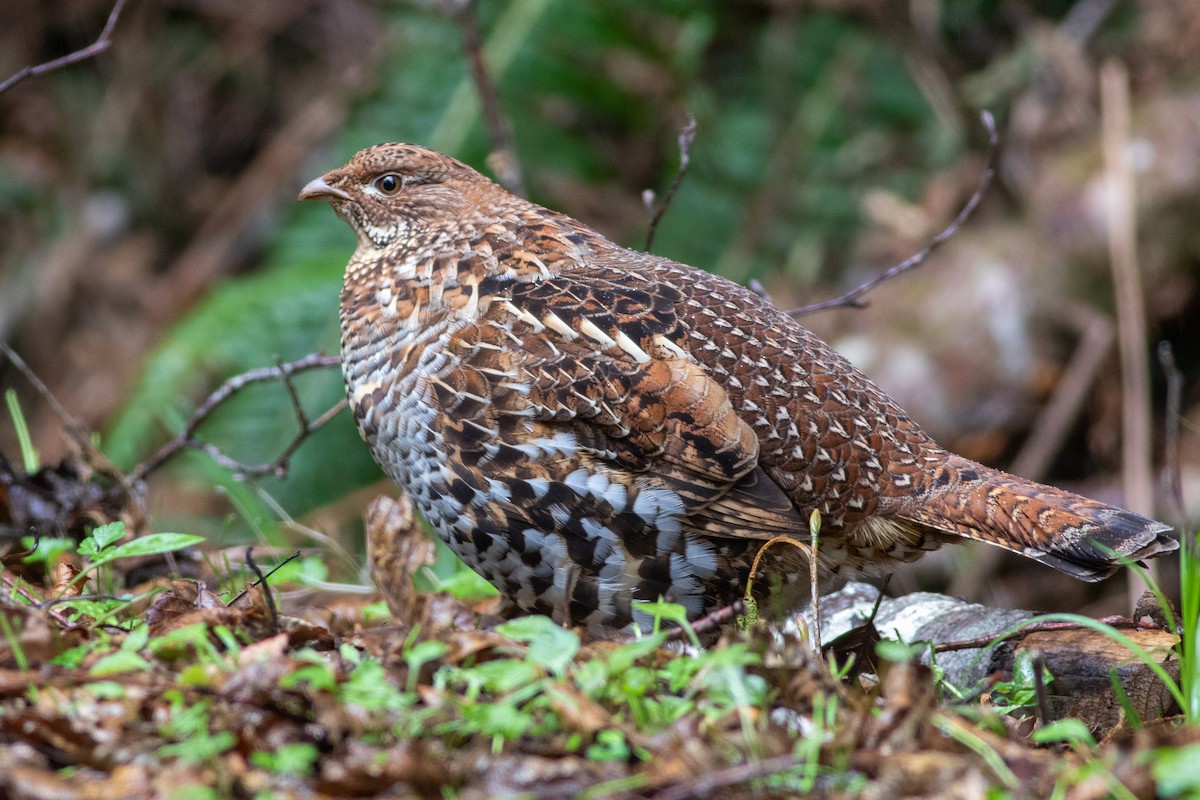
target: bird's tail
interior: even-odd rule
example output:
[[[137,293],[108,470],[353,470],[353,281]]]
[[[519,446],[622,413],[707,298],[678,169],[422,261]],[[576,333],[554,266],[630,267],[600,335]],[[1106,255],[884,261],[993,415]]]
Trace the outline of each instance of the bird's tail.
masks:
[[[930,529],[994,544],[1046,564],[1076,578],[1087,581],[1099,581],[1113,574],[1121,566],[1121,557],[1135,562],[1176,550],[1179,543],[1167,534],[1171,527],[1140,515],[996,470],[952,454],[930,477],[927,486],[913,506],[902,510],[897,516]]]

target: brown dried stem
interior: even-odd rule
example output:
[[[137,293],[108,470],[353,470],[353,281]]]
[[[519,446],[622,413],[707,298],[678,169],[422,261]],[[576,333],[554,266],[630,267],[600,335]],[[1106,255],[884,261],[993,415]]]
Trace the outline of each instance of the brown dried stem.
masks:
[[[1043,727],[1053,720],[1050,710],[1044,674],[1046,670],[1046,657],[1041,651],[1035,648],[1031,648],[1031,658],[1034,675],[1035,701],[1036,699],[1035,710],[1038,726]]]
[[[81,599],[80,597],[70,597],[50,599],[43,598],[33,591],[31,586],[24,581],[17,578],[15,574],[6,569],[0,569],[0,604],[17,605],[11,602],[18,596],[24,599],[29,607],[36,608],[46,613],[52,618],[65,630],[75,630],[88,632],[88,627],[69,620],[61,611],[53,607],[54,605]]]
[[[996,172],[998,152],[998,137],[994,118],[990,112],[982,111],[980,117],[988,135],[988,147],[985,169],[974,191],[962,209],[952,222],[920,251],[909,258],[839,297],[789,310],[788,314],[794,316],[840,307],[862,309],[868,304],[860,299],[864,294],[885,282],[924,263],[935,250],[955,235],[959,229],[972,215],[989,188]]]
[[[790,753],[717,770],[679,782],[655,794],[656,800],[684,800],[688,798],[707,797],[721,790],[745,784],[752,781],[787,771],[805,763],[795,755]]]
[[[1161,341],[1158,347],[1158,359],[1166,378],[1166,400],[1164,430],[1164,456],[1163,479],[1180,522],[1185,522],[1186,510],[1183,492],[1180,453],[1180,424],[1182,417],[1182,396],[1184,385],[1184,376],[1176,363],[1171,345],[1168,341]]]
[[[690,150],[696,136],[697,127],[694,115],[689,114],[687,120],[678,137],[678,144],[680,155],[679,164],[674,178],[660,204],[655,208],[656,195],[652,189],[647,189],[643,192],[642,199],[649,216],[649,220],[644,250],[650,251],[658,226],[676,195],[690,163]]]
[[[1049,471],[1053,461],[1087,401],[1098,374],[1111,353],[1115,337],[1114,325],[1109,317],[1084,305],[1069,304],[1061,308],[1061,314],[1079,332],[1079,340],[1062,373],[1051,396],[1039,414],[1034,425],[1008,471],[1030,480],[1043,481]]]
[[[113,30],[127,0],[117,0],[110,13],[100,36],[90,45],[61,57],[38,65],[26,66],[0,83],[0,93],[5,92],[13,86],[28,77],[45,73],[91,58],[109,49]]]
[[[1044,621],[1024,625],[1017,630],[1002,634],[991,634],[969,639],[948,642],[932,643],[931,648],[934,653],[951,652],[986,648],[1006,642],[1016,638],[1024,639],[1029,633],[1062,630],[1083,630],[1088,628],[1075,622],[1057,621]],[[1115,615],[1098,618],[1096,621],[1116,629],[1143,629],[1139,624],[1127,617]]]
[[[1152,434],[1149,363],[1144,298],[1140,281],[1137,243],[1136,191],[1133,167],[1129,153],[1130,143],[1129,74],[1122,63],[1110,59],[1102,65],[1099,76],[1102,137],[1107,195],[1106,226],[1110,265],[1113,278],[1117,323],[1117,337],[1121,372],[1123,505],[1134,512],[1149,517],[1154,517],[1154,483],[1152,465]],[[1135,604],[1147,587],[1138,574],[1129,572],[1130,603]],[[1158,565],[1150,563],[1149,576],[1158,579]]]
[[[525,189],[511,126],[500,105],[498,88],[489,71],[483,57],[483,42],[475,12],[475,3],[469,0],[451,14],[459,28],[467,60],[480,101],[483,119],[491,142],[492,150],[489,160],[490,166],[494,169],[501,184],[511,192],[520,196],[525,196]]]
[[[726,606],[721,607],[698,619],[691,624],[692,632],[699,636],[712,630],[716,630],[733,621],[745,611],[744,601],[739,599]],[[680,641],[684,639],[686,629],[682,627],[674,627],[669,630],[666,641]]]
[[[301,359],[243,373],[227,380],[203,402],[178,435],[164,445],[150,458],[137,466],[130,476],[133,481],[140,482],[182,449],[196,449],[207,453],[222,466],[233,471],[238,478],[258,477],[270,474],[285,478],[290,457],[305,439],[335,416],[347,404],[344,398],[311,422],[301,404],[292,377],[296,373],[321,368],[333,367],[340,364],[340,357],[314,353]],[[214,445],[199,440],[196,436],[198,428],[221,404],[249,384],[280,380],[287,390],[300,430],[279,456],[271,462],[257,465],[249,465],[230,458]]]

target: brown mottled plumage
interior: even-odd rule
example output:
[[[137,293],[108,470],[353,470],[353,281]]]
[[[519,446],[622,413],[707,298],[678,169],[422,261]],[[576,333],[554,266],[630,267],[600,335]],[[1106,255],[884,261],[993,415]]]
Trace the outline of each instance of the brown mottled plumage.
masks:
[[[356,232],[359,244],[347,268],[341,302],[343,366],[353,414],[378,463],[403,487],[446,542],[518,607],[603,634],[643,620],[630,601],[664,597],[699,615],[741,597],[754,555],[765,541],[782,533],[807,539],[807,518],[814,508],[823,515],[820,568],[876,571],[962,536],[1002,546],[1085,580],[1099,580],[1117,569],[1109,550],[1136,560],[1176,549],[1166,526],[1125,511],[993,470],[941,449],[884,393],[822,341],[766,301],[731,282],[685,265],[618,246],[574,219],[520,199],[454,159],[415,145],[375,146],[305,187],[300,198],[327,200]],[[799,550],[773,547],[759,567],[785,595],[803,569]]]

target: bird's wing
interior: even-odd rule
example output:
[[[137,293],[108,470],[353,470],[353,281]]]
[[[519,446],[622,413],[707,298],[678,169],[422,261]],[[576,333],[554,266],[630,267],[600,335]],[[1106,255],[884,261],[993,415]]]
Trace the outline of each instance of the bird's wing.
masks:
[[[806,529],[804,521],[778,485],[758,466],[759,442],[752,428],[739,416],[724,388],[688,352],[686,330],[678,315],[683,295],[674,287],[643,280],[625,270],[580,264],[566,274],[529,281],[490,277],[482,280],[478,292],[488,302],[477,324],[459,333],[461,358],[440,380],[438,405],[454,409],[446,423],[467,464],[497,462],[489,473],[532,474],[536,465],[548,479],[584,469],[601,494],[622,491],[632,506],[641,497],[641,511],[663,504],[662,514],[685,520],[684,528],[714,535],[762,538]],[[474,398],[493,398],[487,407]],[[522,259],[537,258],[522,249]]]
[[[530,429],[551,436],[569,436],[580,453],[630,475],[652,476],[679,496],[686,512],[698,511],[722,496],[757,465],[758,439],[733,408],[725,391],[676,343],[678,324],[673,290],[665,287],[632,287],[610,279],[599,269],[582,280],[567,276],[511,285],[487,310],[483,324],[498,325],[514,338],[514,367],[526,389]]]

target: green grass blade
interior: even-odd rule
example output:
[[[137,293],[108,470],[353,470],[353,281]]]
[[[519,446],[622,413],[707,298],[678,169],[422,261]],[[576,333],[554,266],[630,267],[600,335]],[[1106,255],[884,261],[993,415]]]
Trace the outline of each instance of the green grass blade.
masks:
[[[24,471],[28,474],[36,473],[40,467],[40,456],[33,444],[26,421],[21,410],[15,390],[10,388],[5,391],[5,398],[8,408],[17,436],[22,458]]]

